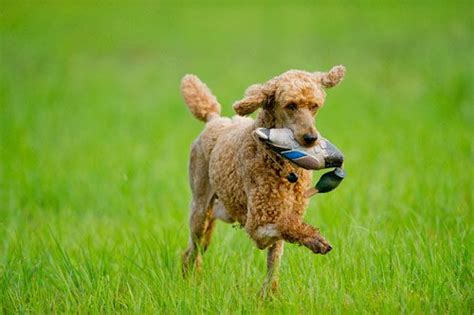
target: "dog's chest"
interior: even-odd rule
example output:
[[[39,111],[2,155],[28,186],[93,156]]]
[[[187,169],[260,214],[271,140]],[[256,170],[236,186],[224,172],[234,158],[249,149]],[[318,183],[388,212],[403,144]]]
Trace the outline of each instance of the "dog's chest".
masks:
[[[288,162],[276,164],[281,161],[276,161],[270,157],[264,156],[259,161],[255,160],[251,167],[246,170],[246,174],[248,174],[251,185],[254,189],[254,193],[257,194],[262,201],[268,203],[268,208],[276,212],[287,211],[302,215],[304,212],[308,203],[307,199],[304,196],[305,191],[308,189],[311,183],[311,172],[292,165]],[[288,180],[289,174],[294,174],[297,180],[293,182]]]

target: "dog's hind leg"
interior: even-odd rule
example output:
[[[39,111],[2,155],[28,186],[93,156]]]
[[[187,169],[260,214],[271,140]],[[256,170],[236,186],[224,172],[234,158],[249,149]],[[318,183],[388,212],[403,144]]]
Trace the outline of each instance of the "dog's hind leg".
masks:
[[[267,275],[262,288],[261,293],[262,298],[264,298],[269,294],[274,292],[278,289],[279,283],[279,273],[280,263],[283,252],[284,244],[283,240],[279,240],[272,245],[268,250],[267,257]]]
[[[209,247],[213,231],[214,231],[215,225],[215,218],[212,217],[212,214],[207,217],[206,226],[205,228],[203,237],[201,241],[201,247],[203,252],[205,252],[208,248]]]
[[[205,240],[210,236],[213,225],[212,212],[212,208],[215,197],[210,184],[208,174],[208,162],[200,148],[199,141],[194,143],[192,147],[189,168],[190,182],[193,196],[190,209],[190,238],[188,248],[183,255],[183,275],[186,275],[189,269],[195,267],[199,268],[202,260],[201,255],[204,249],[207,248],[208,241]]]
[[[202,258],[202,254],[207,248],[211,232],[214,224],[214,220],[210,218],[210,215],[212,207],[211,205],[206,205],[197,201],[193,200],[191,206],[190,229],[190,238],[188,248],[183,255],[183,273],[185,276],[189,269],[195,267],[200,270]]]
[[[226,209],[222,203],[218,198],[214,198],[211,203],[212,207],[212,214],[208,216],[207,221],[205,232],[204,236],[202,240],[202,245],[203,251],[206,251],[210,243],[217,219],[221,220],[227,223],[234,223],[235,221],[228,213]]]

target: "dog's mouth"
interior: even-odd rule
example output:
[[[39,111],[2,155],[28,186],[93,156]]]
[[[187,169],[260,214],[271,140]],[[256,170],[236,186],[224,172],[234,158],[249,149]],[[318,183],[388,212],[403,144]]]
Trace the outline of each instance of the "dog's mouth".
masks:
[[[302,147],[309,148],[316,147],[314,146],[318,145],[318,142],[320,141],[316,141],[313,143],[309,144],[304,141],[305,140],[297,139],[297,141]]]
[[[310,169],[315,170],[332,167],[342,167],[344,157],[342,153],[339,149],[326,139],[320,136],[316,142],[312,147],[306,148],[296,141],[293,133],[290,129],[284,128],[276,129],[258,128],[253,132],[260,140],[265,142],[272,150],[285,158],[306,169]]]

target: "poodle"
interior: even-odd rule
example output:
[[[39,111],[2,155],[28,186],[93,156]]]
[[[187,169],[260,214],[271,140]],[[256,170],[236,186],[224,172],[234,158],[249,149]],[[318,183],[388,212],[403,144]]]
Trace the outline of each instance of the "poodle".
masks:
[[[279,156],[255,137],[253,132],[257,128],[289,128],[293,133],[294,137],[302,146],[311,147],[317,143],[319,134],[315,126],[315,116],[324,103],[327,89],[337,85],[344,77],[346,67],[339,65],[326,72],[311,72],[291,70],[271,79],[265,83],[252,85],[247,89],[243,98],[232,105],[238,116],[230,118],[220,116],[220,104],[207,86],[194,75],[184,75],[181,84],[181,92],[192,114],[198,119],[206,123],[204,129],[191,145],[189,167],[189,177],[192,194],[190,214],[190,235],[189,246],[183,255],[183,274],[193,267],[200,268],[202,255],[209,246],[216,218],[228,223],[239,222],[259,249],[268,248],[267,261],[267,275],[262,289],[263,293],[276,290],[278,286],[278,271],[285,241],[305,246],[315,253],[327,254],[332,248],[318,230],[302,220],[308,201],[304,194],[311,184],[311,171],[298,167]],[[260,108],[255,120],[245,117]]]

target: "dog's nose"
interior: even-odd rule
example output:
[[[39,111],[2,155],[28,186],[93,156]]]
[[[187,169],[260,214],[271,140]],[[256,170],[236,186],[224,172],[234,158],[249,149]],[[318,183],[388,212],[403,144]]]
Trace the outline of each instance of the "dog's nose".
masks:
[[[304,142],[308,145],[310,145],[314,144],[314,142],[318,139],[317,135],[305,134],[304,133],[303,138]]]

